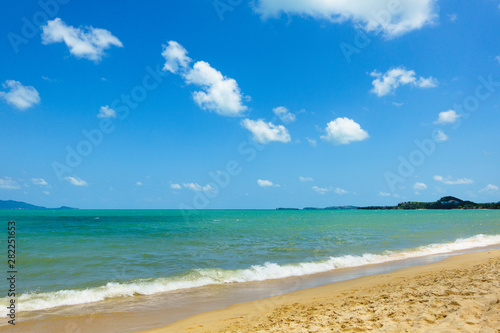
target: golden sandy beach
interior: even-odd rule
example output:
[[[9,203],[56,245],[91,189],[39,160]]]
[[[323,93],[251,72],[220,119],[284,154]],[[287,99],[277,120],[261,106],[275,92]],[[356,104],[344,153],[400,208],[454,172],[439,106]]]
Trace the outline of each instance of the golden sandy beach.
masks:
[[[233,305],[225,309],[200,314],[161,328],[147,331],[149,333],[178,332],[362,332],[366,331],[383,332],[500,332],[500,250],[496,250],[455,256],[435,264],[413,267],[386,274],[365,277],[315,288],[297,291],[289,294],[251,302]]]

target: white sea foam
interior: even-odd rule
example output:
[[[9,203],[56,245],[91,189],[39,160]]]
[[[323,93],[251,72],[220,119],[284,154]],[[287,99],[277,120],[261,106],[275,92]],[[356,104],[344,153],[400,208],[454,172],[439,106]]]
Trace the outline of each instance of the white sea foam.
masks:
[[[63,290],[55,292],[37,293],[29,293],[18,296],[18,311],[33,311],[62,306],[93,303],[108,299],[122,297],[130,297],[136,295],[151,295],[163,292],[197,287],[214,284],[234,283],[265,280],[313,274],[341,268],[356,267],[405,259],[420,257],[428,255],[447,253],[492,245],[500,244],[500,235],[477,235],[469,238],[458,239],[454,242],[428,245],[397,252],[387,251],[383,254],[364,254],[360,256],[348,255],[337,257],[331,257],[324,261],[284,265],[280,265],[268,262],[262,265],[256,265],[246,269],[231,270],[213,269],[195,269],[181,276],[137,280],[123,283],[109,283],[103,286],[81,290]],[[6,306],[9,299],[4,297],[0,301],[0,306]]]

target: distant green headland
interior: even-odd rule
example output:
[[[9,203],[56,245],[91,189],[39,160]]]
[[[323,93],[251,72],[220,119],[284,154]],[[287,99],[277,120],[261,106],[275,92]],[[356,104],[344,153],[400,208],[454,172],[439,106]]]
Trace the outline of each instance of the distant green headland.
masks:
[[[494,203],[475,203],[471,201],[465,201],[452,196],[446,196],[434,202],[404,202],[400,203],[396,206],[369,206],[365,207],[347,206],[333,206],[324,208],[306,207],[302,210],[350,210],[354,209],[369,210],[405,210],[428,209],[496,209],[500,209],[500,202]],[[297,208],[277,208],[277,210],[300,210]]]
[[[446,196],[434,202],[404,202],[400,203],[396,206],[380,206],[358,207],[358,209],[395,209],[404,210],[427,209],[500,209],[500,202],[494,203],[475,203],[471,201],[465,201],[455,197],[451,196]]]
[[[500,202],[494,203],[475,203],[471,201],[465,201],[452,196],[446,196],[434,202],[404,202],[400,203],[396,206],[368,206],[364,207],[350,206],[332,206],[323,208],[309,207],[302,208],[302,210],[357,210],[398,210],[435,209],[500,209]],[[0,200],[0,210],[74,210],[79,208],[75,208],[64,206],[57,208],[50,208],[29,204],[24,202],[9,200]],[[284,208],[280,207],[275,209],[288,211],[293,210],[301,210],[298,208]]]
[[[64,206],[62,206],[58,208],[49,208],[41,206],[38,206],[30,204],[23,202],[10,200],[4,201],[5,200],[0,200],[0,210],[49,210],[53,209],[60,210],[69,210],[78,209]]]

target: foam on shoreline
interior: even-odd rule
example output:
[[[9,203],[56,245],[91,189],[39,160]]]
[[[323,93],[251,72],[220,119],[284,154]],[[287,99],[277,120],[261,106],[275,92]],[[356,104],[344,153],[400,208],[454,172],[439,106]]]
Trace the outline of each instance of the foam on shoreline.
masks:
[[[195,269],[178,276],[156,278],[152,279],[142,279],[121,283],[111,282],[99,287],[90,288],[82,290],[63,290],[52,292],[22,294],[18,297],[19,311],[36,311],[61,306],[93,303],[120,297],[132,297],[138,295],[152,295],[165,292],[217,284],[237,283],[266,280],[308,275],[330,271],[336,269],[358,267],[426,256],[483,247],[500,244],[500,235],[480,235],[458,239],[453,242],[427,245],[400,251],[386,251],[381,254],[348,255],[330,258],[322,261],[283,265],[268,262],[261,265],[255,265],[245,269],[226,270],[222,269]],[[7,304],[8,299],[4,298],[0,300],[0,306]]]

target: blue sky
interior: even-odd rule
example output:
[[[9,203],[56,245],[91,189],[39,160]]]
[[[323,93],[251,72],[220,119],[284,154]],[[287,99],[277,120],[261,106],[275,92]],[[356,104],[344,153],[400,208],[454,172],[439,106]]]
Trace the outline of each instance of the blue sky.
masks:
[[[254,1],[122,1],[118,7],[109,1],[44,0],[8,3],[2,13],[0,115],[3,127],[1,139],[0,200],[18,200],[51,207],[64,205],[82,208],[261,208],[345,205],[391,205],[405,200],[433,201],[446,194],[479,202],[500,201],[500,130],[500,24],[500,1],[482,0],[471,2],[416,0],[410,2],[381,0],[366,2],[258,0]]]

